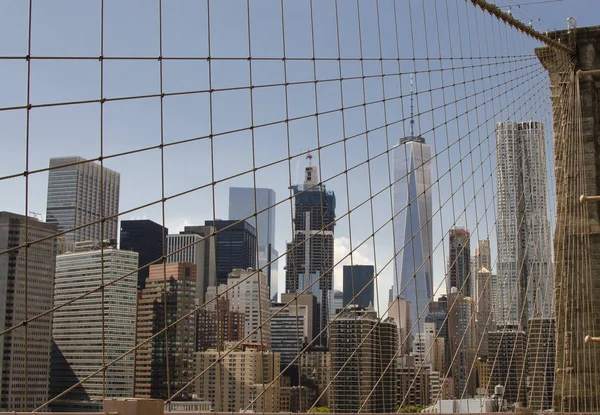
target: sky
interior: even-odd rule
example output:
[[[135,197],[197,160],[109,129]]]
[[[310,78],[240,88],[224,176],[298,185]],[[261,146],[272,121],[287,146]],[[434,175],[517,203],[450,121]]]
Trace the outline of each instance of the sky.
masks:
[[[31,14],[26,1],[2,0],[0,10],[0,211],[45,213],[47,171],[24,177],[6,178],[24,171],[47,168],[51,156],[109,157],[104,165],[121,173],[120,212],[128,211],[120,219],[153,219],[177,234],[184,226],[227,217],[229,186],[271,187],[278,194],[276,247],[281,255],[292,234],[292,209],[289,186],[301,181],[309,149],[327,187],[336,193],[338,222],[335,231],[335,262],[376,265],[378,308],[384,309],[394,279],[390,184],[391,148],[409,132],[410,78],[414,73],[414,110],[417,130],[434,149],[433,225],[434,290],[438,296],[445,291],[446,233],[454,224],[471,229],[473,240],[490,238],[495,259],[495,121],[536,119],[546,123],[548,166],[551,170],[552,140],[548,80],[533,51],[541,44],[499,23],[465,1],[396,0],[338,0],[250,0],[232,0],[123,1],[33,0]],[[566,17],[575,16],[580,27],[598,24],[600,3],[595,0],[569,0],[510,7],[514,16],[542,31],[566,28]],[[283,257],[279,262],[279,288],[284,287]],[[336,269],[335,287],[342,288],[341,269]],[[164,195],[169,200],[139,209],[143,205],[160,200]],[[510,0],[497,2],[507,12]],[[154,149],[110,157],[149,147]],[[32,55],[30,66],[24,56]]]

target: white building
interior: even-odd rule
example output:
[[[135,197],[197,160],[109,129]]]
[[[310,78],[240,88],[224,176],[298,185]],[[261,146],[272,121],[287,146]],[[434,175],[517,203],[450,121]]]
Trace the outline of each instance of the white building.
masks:
[[[400,287],[394,286],[393,298],[401,296],[412,304],[412,319],[417,323],[413,332],[422,331],[427,313],[427,306],[433,295],[433,276],[431,254],[432,227],[431,223],[432,211],[431,182],[431,148],[421,136],[414,136],[411,132],[411,136],[401,139],[393,149],[394,169],[393,202],[393,213],[394,240],[396,254],[394,271],[395,275],[395,281],[400,281]]]
[[[135,342],[136,303],[137,297],[137,275],[138,253],[131,251],[121,251],[109,245],[82,242],[75,244],[75,252],[59,255],[56,260],[56,272],[54,292],[54,306],[59,305],[99,287],[102,283],[107,284],[126,275],[126,277],[104,289],[104,295],[97,291],[55,311],[52,329],[52,336],[56,347],[53,353],[51,373],[51,392],[61,392],[99,368],[132,348]],[[131,397],[133,393],[134,372],[133,353],[106,369],[104,380],[102,372],[84,383],[81,388],[77,388],[57,404],[56,410],[81,408],[91,403],[101,405],[103,397]]]
[[[56,224],[59,232],[66,231],[93,222],[98,221],[103,217],[110,217],[104,222],[104,226],[99,222],[68,233],[64,236],[66,247],[61,252],[68,250],[74,242],[87,241],[116,240],[118,229],[119,195],[120,183],[120,174],[97,163],[88,161],[80,157],[62,157],[60,158],[51,158],[49,164],[46,222]]]
[[[0,362],[0,411],[31,411],[47,401],[49,379],[52,314],[48,314],[31,322],[25,336],[25,331],[22,327],[2,336],[2,358]],[[52,306],[56,253],[55,239],[51,238],[44,241],[32,244],[27,250],[23,247],[0,255],[0,330],[5,330],[27,319],[48,311]],[[0,212],[0,251],[51,236],[56,232],[55,226],[37,220],[33,218],[7,212]],[[27,370],[23,363],[27,360]],[[25,393],[27,389],[27,400]]]
[[[209,287],[206,297],[206,301],[211,303],[207,304],[207,309],[213,309],[216,305],[216,301],[211,301],[216,297],[229,299],[230,311],[243,312],[245,315],[245,325],[244,336],[249,336],[244,340],[248,342],[261,343],[267,346],[271,345],[271,327],[268,321],[270,314],[270,307],[269,288],[266,282],[266,275],[259,271],[235,269],[229,275],[228,284],[222,284],[217,287]]]
[[[498,324],[516,324],[521,320],[535,317],[546,318],[551,315],[553,300],[553,272],[551,258],[551,238],[547,207],[547,179],[544,124],[540,122],[532,121],[515,123],[506,121],[496,124],[498,197],[497,228],[498,262],[498,281],[500,293],[496,293],[498,304],[495,316]],[[527,301],[526,313],[519,313]]]
[[[201,305],[205,302],[205,297],[208,287],[216,285],[217,278],[216,274],[215,237],[209,237],[214,231],[214,227],[208,226],[188,226],[184,231],[179,234],[171,234],[167,235],[167,263],[191,263],[196,264],[197,268],[196,279],[196,294]]]

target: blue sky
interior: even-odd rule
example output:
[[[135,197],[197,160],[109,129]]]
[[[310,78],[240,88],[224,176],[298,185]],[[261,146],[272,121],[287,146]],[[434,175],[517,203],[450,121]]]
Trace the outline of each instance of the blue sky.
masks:
[[[163,1],[161,14],[158,1],[105,0],[102,25],[100,1],[77,0],[33,1],[31,16],[31,56],[53,59],[33,59],[28,83],[28,2],[5,0],[0,3],[0,57],[14,57],[0,60],[0,177],[24,171],[27,153],[30,170],[46,168],[50,157],[74,155],[90,158],[107,155],[197,138],[164,148],[164,170],[159,149],[108,159],[105,165],[121,173],[121,212],[161,198],[163,179],[165,196],[200,187],[204,188],[165,202],[165,222],[173,234],[189,225],[227,216],[229,186],[252,186],[274,188],[281,203],[277,208],[277,249],[282,254],[291,236],[291,209],[288,186],[298,181],[306,161],[303,153],[312,149],[323,180],[337,197],[336,258],[354,249],[353,263],[374,263],[381,275],[378,281],[379,300],[383,307],[394,275],[389,261],[393,258],[390,191],[385,190],[369,201],[369,197],[390,186],[388,151],[408,130],[410,72],[415,74],[417,129],[438,154],[434,161],[433,219],[436,244],[453,224],[468,226],[475,240],[492,237],[492,258],[496,258],[493,231],[495,180],[493,121],[537,119],[545,122],[550,134],[549,93],[546,76],[532,52],[538,43],[506,27],[464,1],[397,0],[371,1],[338,0],[338,25],[334,0],[312,1],[301,0],[250,0],[250,30],[245,0],[210,1],[210,64],[206,0]],[[510,8],[515,16],[541,30],[565,28],[567,16],[576,16],[579,26],[595,25],[600,5],[596,0],[568,0],[561,2]],[[0,210],[25,213],[25,178],[0,180]],[[5,110],[26,105],[29,84],[30,104],[67,103],[104,98],[120,98],[161,93],[161,66],[158,58],[162,39],[162,91],[167,94],[162,103],[159,97],[108,101],[102,106],[97,102],[33,108],[28,123],[25,109]],[[47,172],[30,175],[27,210],[45,214]],[[434,247],[434,289],[443,280],[446,241]],[[163,221],[160,203],[125,215],[123,219],[142,218]],[[285,64],[283,58],[282,26],[285,30]],[[284,287],[281,259],[279,288]],[[99,55],[107,57],[101,66]],[[335,284],[341,287],[341,274]]]

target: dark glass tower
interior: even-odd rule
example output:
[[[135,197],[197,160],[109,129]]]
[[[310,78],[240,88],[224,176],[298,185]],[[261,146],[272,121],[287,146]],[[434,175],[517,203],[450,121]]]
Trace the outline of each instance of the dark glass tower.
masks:
[[[216,257],[217,284],[227,284],[228,274],[234,269],[256,269],[257,259],[256,249],[257,245],[255,228],[246,221],[239,222],[235,220],[218,220],[214,221],[205,221],[205,226],[214,226],[216,234],[216,245],[215,243]]]
[[[295,210],[294,215],[294,229],[293,242],[287,244],[286,273],[286,292],[290,293],[307,291],[316,295],[319,304],[320,318],[320,330],[327,326],[330,310],[333,304],[332,288],[334,255],[335,195],[332,191],[327,191],[325,185],[319,184],[317,166],[308,166],[305,170],[305,180],[303,185],[293,185]],[[326,346],[326,336],[321,336],[321,344]]]
[[[343,266],[343,305],[354,304],[365,308],[369,307],[369,303],[374,304],[374,265],[352,265],[352,266]]]
[[[139,258],[138,267],[145,266],[163,256],[163,241],[166,241],[166,237],[168,233],[168,229],[150,220],[122,220],[120,227],[120,249],[133,251],[139,253]],[[138,272],[138,289],[144,289],[149,273],[149,267],[145,267]]]

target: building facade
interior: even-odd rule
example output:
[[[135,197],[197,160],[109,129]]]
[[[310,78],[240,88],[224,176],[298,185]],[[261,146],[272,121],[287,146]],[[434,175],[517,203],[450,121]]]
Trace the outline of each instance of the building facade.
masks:
[[[287,243],[286,274],[286,293],[305,292],[311,292],[317,296],[320,310],[320,321],[319,331],[325,330],[318,340],[321,345],[327,345],[327,336],[326,329],[333,299],[332,290],[333,286],[334,244],[335,211],[336,203],[335,193],[327,191],[325,185],[319,184],[318,170],[316,166],[307,166],[305,170],[304,184],[293,186],[294,198],[294,228],[293,241]]]
[[[85,226],[61,236],[61,254],[71,249],[74,242],[88,241],[117,240],[120,184],[120,174],[97,163],[88,161],[80,157],[50,158],[49,168],[46,219],[47,223],[56,224],[58,232],[68,231],[77,227]],[[99,221],[103,218],[107,218],[102,225]],[[83,225],[98,221],[88,226]]]
[[[352,304],[358,305],[360,307],[367,307],[371,304],[375,304],[375,271],[373,265],[353,265],[349,266],[345,265],[343,268],[343,290],[344,300],[343,305]]]
[[[111,360],[132,349],[135,343],[135,335],[138,252],[117,250],[111,243],[81,242],[75,243],[73,252],[57,256],[54,295],[54,305],[56,306],[95,289],[101,284],[113,283],[106,287],[103,294],[99,290],[55,311],[52,327],[53,344],[50,391],[52,396],[62,392],[89,374],[91,369],[103,366],[103,352]],[[104,397],[129,397],[133,395],[134,355],[129,355],[106,369],[104,378],[102,372],[60,399],[55,410],[66,408],[73,410],[83,406],[100,408]]]
[[[325,348],[313,348],[306,351],[300,355],[300,363],[299,368],[301,377],[315,382],[317,387],[317,401],[316,406],[329,406],[330,386],[330,375],[331,361],[329,351]]]
[[[528,394],[527,405],[535,411],[540,411],[552,409],[553,395],[555,379],[556,343],[556,334],[555,319],[549,319],[535,318],[529,320],[529,325],[527,333],[527,345],[526,354],[528,369]]]
[[[192,314],[166,331],[165,335],[160,335],[139,347],[136,352],[135,361],[135,397],[165,399],[169,398],[169,391],[174,392],[184,386],[193,376],[195,366],[194,357],[196,339],[194,330],[195,316]],[[166,328],[165,322],[171,323],[178,320],[194,308],[196,297],[196,265],[191,263],[171,263],[150,266],[150,274],[145,288],[141,293],[138,300],[136,327],[136,343],[142,342]]]
[[[400,281],[400,287],[394,286],[394,297],[400,296],[411,303],[413,324],[416,322],[414,332],[422,331],[428,311],[427,306],[433,295],[433,273],[431,255],[432,230],[431,163],[431,148],[421,136],[411,136],[401,139],[393,149],[394,171],[393,200],[393,222],[395,254],[394,281]]]
[[[216,300],[216,307],[213,309],[199,309],[196,316],[196,351],[204,351],[210,349],[224,350],[225,344],[229,342],[236,342],[240,341],[244,338],[245,322],[245,317],[244,313],[236,311],[231,311],[229,300],[225,299]]]
[[[279,255],[275,248],[276,200],[276,195],[274,190],[266,188],[240,187],[231,187],[229,190],[229,220],[244,220],[251,224],[256,230],[258,249],[258,268],[267,275],[271,298],[277,301],[278,291],[278,272],[277,259]]]
[[[228,284],[222,284],[217,287],[209,287],[207,294],[207,310],[220,299],[227,299],[229,302],[230,311],[243,313],[245,317],[244,334],[245,342],[250,342],[263,345],[269,347],[271,343],[270,307],[269,288],[266,282],[266,275],[259,271],[250,271],[239,269],[234,269],[229,275]]]
[[[31,411],[47,401],[49,380],[50,364],[52,313],[29,323],[26,338],[24,328],[18,329],[3,335],[2,359],[0,363],[0,411]],[[0,330],[5,330],[27,319],[47,311],[52,307],[56,256],[56,240],[52,238],[41,242],[33,243],[28,249],[20,248],[0,254]],[[2,251],[44,238],[52,236],[56,231],[56,226],[38,221],[33,218],[7,212],[0,212],[0,251]],[[27,359],[27,370],[22,364]],[[27,291],[27,299],[21,294]],[[27,387],[27,399],[25,399],[25,387]]]
[[[473,310],[474,304],[469,297],[465,296],[454,287],[447,298],[448,314],[448,362],[450,374],[453,380],[453,391],[452,396],[455,400],[474,396],[476,391],[476,373],[475,369],[476,351],[474,344],[475,327]]]
[[[519,324],[522,330],[526,330],[528,318],[549,318],[552,312],[553,302],[553,269],[551,255],[551,236],[547,210],[547,178],[544,124],[536,121],[520,122],[506,122],[496,123],[496,138],[498,154],[505,155],[497,158],[498,206],[496,223],[498,252],[498,279],[502,293],[495,317],[499,324]]]
[[[186,227],[184,231],[177,234],[171,234],[167,236],[167,263],[192,263],[196,265],[196,295],[200,304],[205,302],[207,288],[216,284],[216,262],[214,242],[214,238],[209,236],[212,232],[213,227]]]
[[[122,220],[120,224],[120,242],[119,246],[121,250],[138,252],[139,256],[138,268],[142,268],[138,271],[138,290],[144,289],[146,281],[149,275],[149,268],[148,264],[152,263],[162,257],[165,252],[165,248],[168,231],[168,229],[150,220]]]
[[[241,345],[233,350],[225,349],[229,352],[225,355],[221,352],[214,349],[196,353],[196,373],[201,374],[195,382],[195,392],[201,400],[211,402],[215,412],[240,412],[250,410],[254,412],[280,412],[280,392],[279,379],[275,380],[279,375],[280,369],[279,355],[252,343]]]
[[[526,347],[526,336],[524,330],[519,330],[517,325],[509,326],[498,327],[498,330],[489,332],[488,336],[490,360],[490,377],[492,386],[499,385],[504,386],[504,399],[508,405],[518,403],[525,405],[527,397],[527,368],[525,359]]]
[[[398,337],[396,325],[392,319],[380,320],[373,308],[365,309],[352,307],[341,313],[331,324],[330,348],[331,368],[331,381],[330,402],[332,412],[349,413],[363,412],[368,413],[388,413],[395,412],[397,408],[397,368],[395,356],[398,348]]]
[[[256,230],[250,223],[245,221],[239,222],[235,220],[217,220],[215,221],[205,221],[205,226],[213,227],[215,232],[216,272],[217,284],[227,284],[230,273],[235,269],[257,269],[257,251]]]
[[[455,287],[466,297],[472,297],[473,278],[471,274],[470,241],[470,234],[468,230],[463,228],[453,228],[449,230],[449,245],[448,266],[449,274],[447,278],[447,292],[451,292],[451,288]]]

